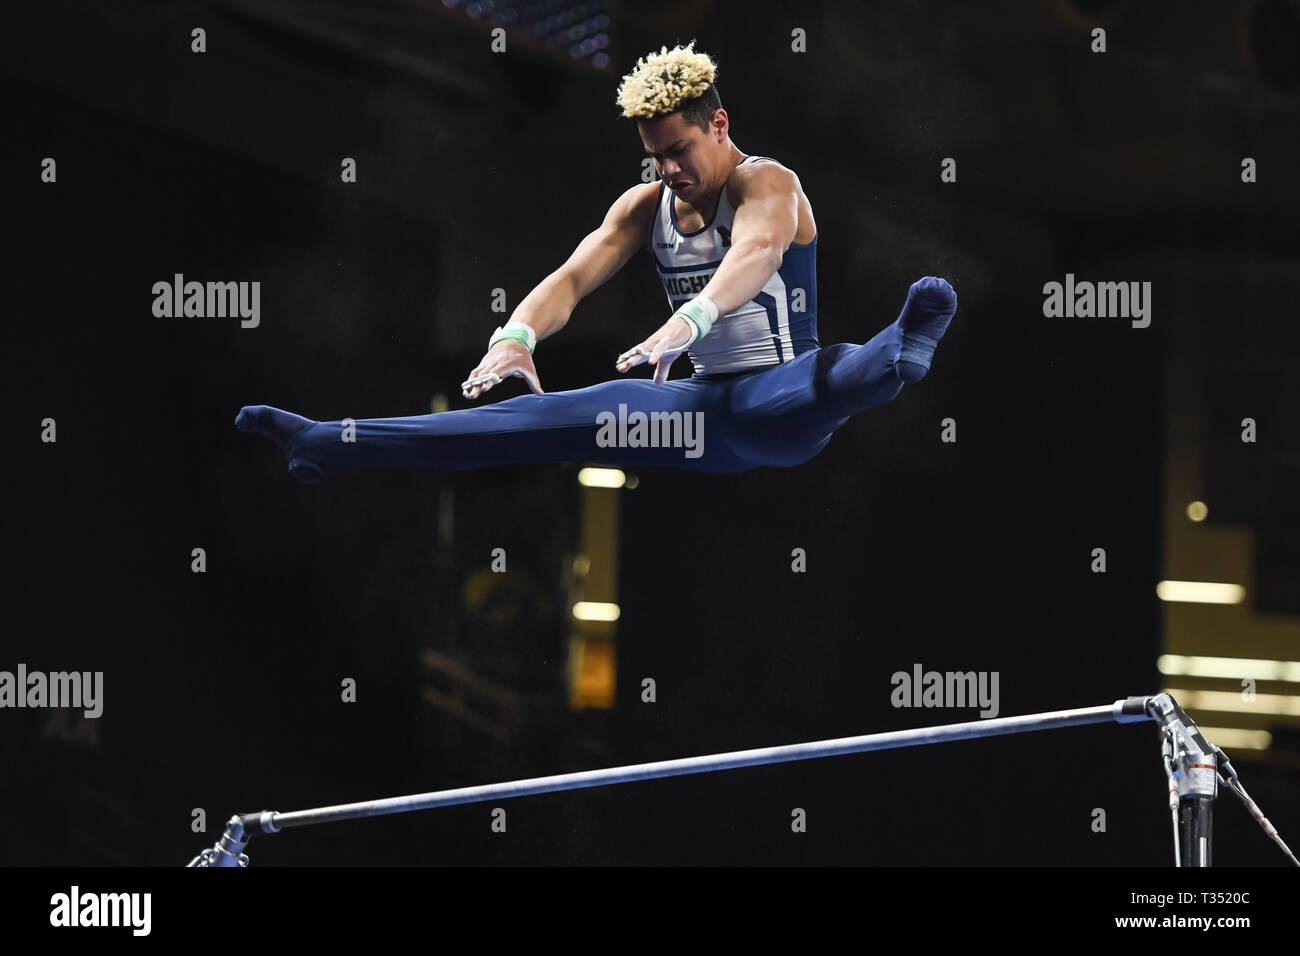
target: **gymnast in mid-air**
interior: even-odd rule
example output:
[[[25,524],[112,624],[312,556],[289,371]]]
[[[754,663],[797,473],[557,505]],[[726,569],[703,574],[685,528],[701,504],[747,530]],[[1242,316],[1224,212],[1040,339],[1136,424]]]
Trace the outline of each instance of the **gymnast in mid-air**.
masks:
[[[661,180],[632,186],[613,203],[600,226],[581,241],[567,261],[532,290],[491,337],[487,351],[461,388],[471,401],[513,375],[524,379],[532,393],[475,408],[415,416],[318,422],[270,406],[245,406],[235,418],[238,428],[270,437],[287,456],[290,474],[304,482],[371,469],[466,469],[526,462],[565,461],[634,466],[658,465],[721,473],[800,465],[818,454],[852,414],[892,401],[905,384],[921,380],[956,309],[956,293],[945,280],[927,276],[912,285],[899,318],[866,343],[820,346],[817,337],[816,226],[811,205],[795,173],[772,158],[744,153],[734,144],[715,82],[717,64],[691,44],[642,57],[618,88],[617,103],[634,124]],[[533,358],[536,345],[564,327],[578,303],[648,245],[673,312],[657,330],[615,360],[619,374],[649,362],[654,378],[619,378],[571,391],[544,393]],[[610,420],[633,421],[638,416],[663,423],[691,416],[705,431],[691,454],[672,441],[611,440]],[[690,378],[667,380],[671,364],[686,351],[695,370]]]

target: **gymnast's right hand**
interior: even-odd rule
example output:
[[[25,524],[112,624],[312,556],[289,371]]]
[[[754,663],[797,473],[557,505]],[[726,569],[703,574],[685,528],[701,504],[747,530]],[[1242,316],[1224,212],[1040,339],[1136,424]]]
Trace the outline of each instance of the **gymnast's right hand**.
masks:
[[[465,398],[474,399],[508,377],[517,376],[524,378],[535,395],[544,395],[531,354],[526,345],[516,340],[505,339],[492,346],[461,387]]]

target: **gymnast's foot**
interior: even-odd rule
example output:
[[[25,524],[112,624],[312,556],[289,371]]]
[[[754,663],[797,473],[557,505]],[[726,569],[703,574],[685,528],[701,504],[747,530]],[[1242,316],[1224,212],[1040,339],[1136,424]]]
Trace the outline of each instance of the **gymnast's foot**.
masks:
[[[286,454],[291,454],[290,444],[295,437],[306,428],[317,423],[312,420],[269,406],[243,406],[234,421],[237,427],[247,432],[261,434],[270,439]],[[295,478],[308,484],[317,480],[323,475],[316,467],[296,459],[290,459],[289,469]]]
[[[899,377],[909,383],[918,381],[928,372],[938,341],[944,334],[956,310],[957,298],[954,290],[946,280],[935,277],[925,277],[912,284],[898,323],[903,332],[902,350],[896,368]]]

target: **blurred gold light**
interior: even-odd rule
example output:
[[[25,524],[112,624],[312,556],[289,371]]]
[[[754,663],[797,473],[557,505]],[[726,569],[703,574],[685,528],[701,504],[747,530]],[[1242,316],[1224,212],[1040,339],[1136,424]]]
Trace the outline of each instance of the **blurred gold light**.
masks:
[[[571,640],[570,657],[570,706],[574,709],[594,708],[607,709],[614,707],[616,684],[616,671],[615,648],[613,642],[605,639],[576,637]]]
[[[1189,519],[1195,522],[1200,522],[1205,520],[1208,515],[1208,508],[1203,501],[1193,501],[1187,505],[1187,515]]]
[[[1157,663],[1158,670],[1165,675],[1213,678],[1300,682],[1300,662],[1262,659],[1174,655],[1166,654],[1159,657]]]
[[[622,487],[625,483],[625,473],[618,469],[612,469],[593,467],[584,467],[579,471],[578,478],[579,483],[588,487],[617,488]]]
[[[1226,727],[1210,727],[1197,724],[1203,735],[1211,742],[1220,747],[1239,750],[1265,750],[1271,745],[1272,735],[1266,731]]]
[[[616,604],[612,603],[581,601],[574,604],[572,612],[574,617],[579,620],[609,622],[618,620],[620,615],[620,607]]]
[[[1226,583],[1164,580],[1158,583],[1156,590],[1162,600],[1172,602],[1227,604],[1242,603],[1246,590],[1240,585]]]
[[[1173,695],[1188,711],[1195,710],[1300,717],[1300,696],[1292,695],[1257,693],[1252,700],[1243,699],[1241,691],[1218,691],[1169,688],[1165,691]]]

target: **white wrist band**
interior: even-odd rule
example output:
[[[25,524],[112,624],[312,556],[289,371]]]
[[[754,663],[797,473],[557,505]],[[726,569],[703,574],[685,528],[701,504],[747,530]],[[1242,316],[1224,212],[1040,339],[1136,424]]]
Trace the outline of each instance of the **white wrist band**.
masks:
[[[683,318],[694,330],[690,340],[682,347],[687,347],[708,333],[718,318],[718,310],[715,304],[707,297],[702,294],[683,304],[673,315]]]
[[[508,338],[517,340],[526,346],[530,353],[534,353],[537,341],[535,330],[527,324],[518,320],[510,319],[504,327],[498,327],[494,332],[489,343],[489,349],[499,341]]]
[[[511,319],[507,323],[503,328],[518,328],[524,330],[528,337],[527,345],[529,349],[530,353],[534,351],[537,343],[536,331],[529,325],[519,320]]]

